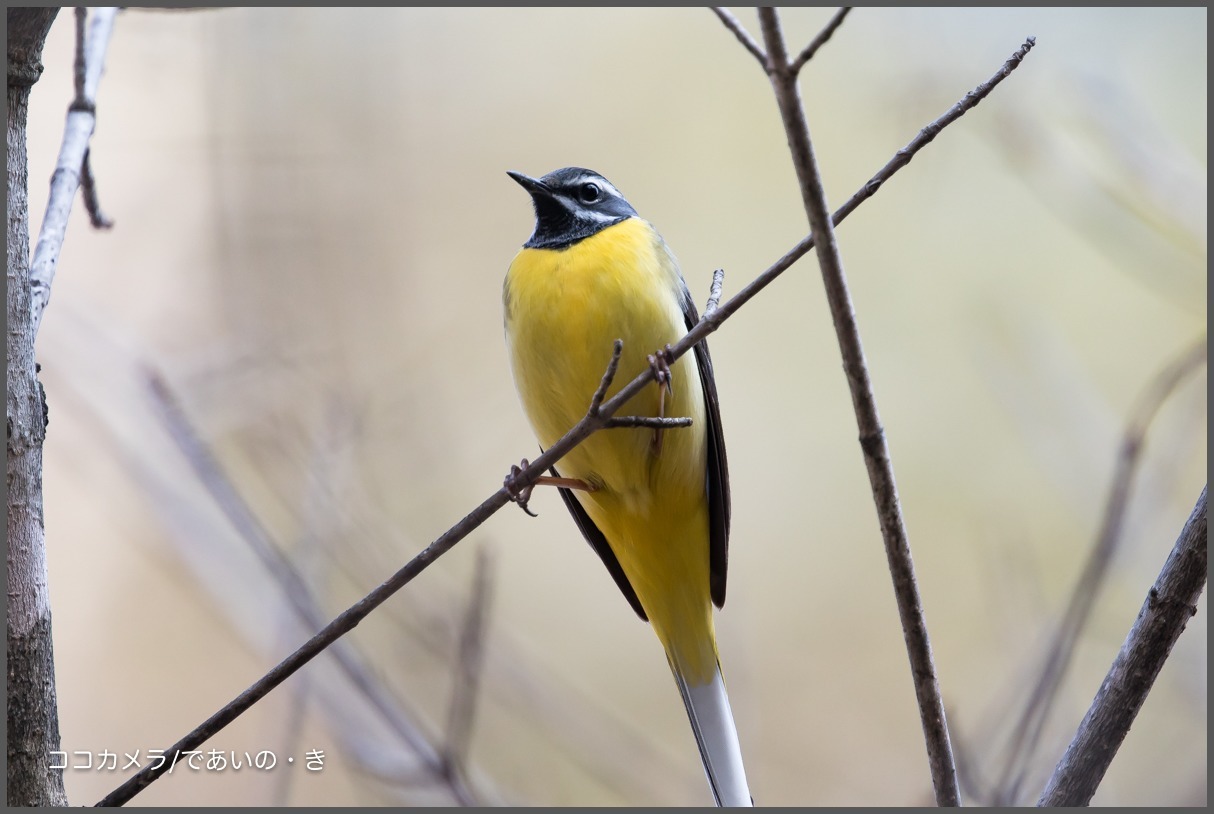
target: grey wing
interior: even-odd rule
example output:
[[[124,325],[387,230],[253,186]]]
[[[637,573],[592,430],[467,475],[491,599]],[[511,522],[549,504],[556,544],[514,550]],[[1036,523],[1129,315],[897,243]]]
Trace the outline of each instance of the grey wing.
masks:
[[[725,599],[728,556],[728,543],[731,510],[727,459],[723,436],[718,397],[710,354],[705,339],[694,345],[694,352],[704,395],[707,419],[707,463],[706,488],[709,510],[710,540],[710,593],[713,603],[719,608],[723,606]],[[694,327],[699,321],[698,312],[685,283],[681,279],[682,289],[679,296],[687,329]]]

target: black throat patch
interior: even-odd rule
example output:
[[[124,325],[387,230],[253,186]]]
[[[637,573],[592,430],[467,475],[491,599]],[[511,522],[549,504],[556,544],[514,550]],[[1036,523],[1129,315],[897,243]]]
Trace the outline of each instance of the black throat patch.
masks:
[[[555,201],[543,201],[543,208],[558,210],[550,215],[540,212],[541,204],[537,202],[537,221],[535,229],[529,240],[524,244],[524,248],[539,249],[563,250],[614,225],[622,222],[633,216],[625,214],[610,220],[604,220],[593,218],[577,217]]]

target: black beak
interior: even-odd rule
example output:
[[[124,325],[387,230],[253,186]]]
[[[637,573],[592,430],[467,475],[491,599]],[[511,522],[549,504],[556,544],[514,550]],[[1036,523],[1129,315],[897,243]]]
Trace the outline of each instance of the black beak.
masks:
[[[541,181],[520,173],[512,171],[507,171],[507,174],[518,183],[534,197],[540,197],[551,198],[553,194],[552,190],[545,184]]]

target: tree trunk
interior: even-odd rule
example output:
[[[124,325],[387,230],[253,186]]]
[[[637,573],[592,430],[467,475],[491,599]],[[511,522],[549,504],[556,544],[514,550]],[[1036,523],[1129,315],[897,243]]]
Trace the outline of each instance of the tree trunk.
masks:
[[[59,9],[7,9],[8,43],[8,148],[7,385],[8,594],[7,653],[7,803],[11,806],[67,805],[62,772],[63,759],[53,760],[51,752],[60,750],[43,514],[42,452],[47,416],[44,395],[36,374],[34,346],[35,334],[31,310],[28,192],[27,122],[29,94],[42,69],[40,59],[47,33]]]

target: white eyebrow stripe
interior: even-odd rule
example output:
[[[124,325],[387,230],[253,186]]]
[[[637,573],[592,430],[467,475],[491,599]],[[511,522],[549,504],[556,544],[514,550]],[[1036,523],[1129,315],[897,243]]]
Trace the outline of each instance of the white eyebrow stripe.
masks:
[[[606,192],[610,198],[612,196],[618,198],[623,199],[623,194],[606,179],[600,176],[586,176],[579,183],[594,183]]]

